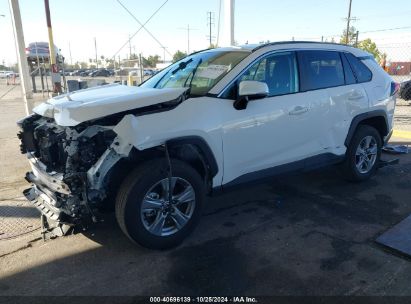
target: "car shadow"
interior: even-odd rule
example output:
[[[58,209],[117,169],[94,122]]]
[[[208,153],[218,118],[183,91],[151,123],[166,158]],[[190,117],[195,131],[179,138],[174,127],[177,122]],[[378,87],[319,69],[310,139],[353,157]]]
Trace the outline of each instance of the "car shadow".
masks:
[[[314,172],[271,179],[265,183],[242,188],[208,199],[202,220],[197,229],[182,245],[170,250],[156,251],[143,248],[132,243],[120,230],[113,214],[102,214],[100,222],[75,235],[55,239],[3,258],[5,265],[0,283],[0,295],[92,295],[97,296],[226,295],[338,295],[352,293],[354,289],[357,294],[411,294],[411,265],[372,245],[374,237],[410,213],[409,188],[403,187],[398,182],[411,178],[411,156],[404,156],[405,163],[381,169],[377,176],[364,183],[354,184],[343,181],[333,168]],[[23,264],[12,271],[8,270],[13,263]],[[133,300],[124,298],[124,304]]]

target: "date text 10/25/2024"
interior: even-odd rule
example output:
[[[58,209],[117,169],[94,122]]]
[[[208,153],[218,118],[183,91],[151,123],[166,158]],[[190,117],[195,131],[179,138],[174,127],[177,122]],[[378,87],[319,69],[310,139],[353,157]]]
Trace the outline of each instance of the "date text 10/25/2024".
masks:
[[[253,297],[247,297],[239,296],[237,297],[150,297],[150,303],[258,303],[257,299]]]

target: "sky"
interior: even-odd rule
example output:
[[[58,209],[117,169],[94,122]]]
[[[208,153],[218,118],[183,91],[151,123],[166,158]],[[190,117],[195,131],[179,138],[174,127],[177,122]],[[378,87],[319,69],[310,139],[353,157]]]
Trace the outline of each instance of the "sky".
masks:
[[[295,0],[291,1],[267,0],[235,0],[235,39],[239,44],[256,43],[261,41],[306,40],[321,40],[322,36],[329,41],[334,36],[337,42],[345,26],[349,0]],[[126,42],[126,46],[116,57],[126,58],[129,53],[128,38],[141,27],[116,0],[50,0],[50,6],[55,44],[59,47],[67,62],[86,61],[95,57],[94,38],[96,38],[98,56],[112,57]],[[143,28],[131,41],[132,53],[141,53],[145,56],[158,54],[163,58],[165,53],[161,46],[166,47],[165,59],[170,60],[172,55],[178,50],[186,52],[188,47],[187,26],[190,25],[190,52],[208,47],[208,37],[207,12],[213,12],[214,24],[212,28],[215,44],[218,34],[220,0],[132,0],[119,0],[142,24],[165,2],[167,2],[145,26],[156,39],[155,41]],[[360,31],[359,39],[372,38],[381,50],[385,51],[392,60],[411,60],[411,0],[396,0],[395,5],[383,0],[352,0],[352,16],[358,19],[351,23]],[[19,0],[26,44],[36,41],[48,41],[44,4],[44,0]],[[8,0],[0,0],[0,18],[0,62],[9,65],[17,61]],[[375,30],[409,27],[406,29],[371,32]],[[223,25],[223,11],[221,11],[220,25]]]

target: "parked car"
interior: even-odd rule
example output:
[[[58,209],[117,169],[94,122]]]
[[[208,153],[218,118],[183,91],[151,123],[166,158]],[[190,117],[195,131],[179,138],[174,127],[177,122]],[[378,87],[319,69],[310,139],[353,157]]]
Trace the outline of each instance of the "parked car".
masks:
[[[80,72],[78,76],[85,77],[90,76],[88,75],[94,71],[92,70],[87,69],[89,70],[85,70],[81,72]]]
[[[410,100],[411,100],[411,80],[407,80],[409,81],[402,82],[401,85],[399,93],[399,97],[407,101]]]
[[[80,74],[86,70],[82,69],[77,69],[79,70],[75,70],[69,74],[71,75],[69,76],[80,76]]]
[[[378,167],[382,145],[391,136],[396,96],[399,87],[374,60],[371,54],[349,46],[328,43],[288,42],[238,48],[211,49],[193,54],[163,70],[137,88],[114,84],[58,96],[36,107],[33,114],[19,121],[22,152],[27,155],[32,169],[25,177],[33,186],[24,191],[25,196],[47,217],[57,222],[59,227],[75,224],[94,216],[94,209],[113,207],[120,227],[131,240],[149,248],[168,248],[179,244],[193,229],[200,219],[205,195],[211,195],[241,184],[291,171],[304,171],[338,163],[344,176],[351,181],[362,181],[371,177]]]
[[[155,73],[152,69],[144,69],[144,76],[153,76]]]
[[[19,76],[19,74],[13,71],[0,71],[0,78],[10,78],[14,76],[17,77]]]
[[[94,77],[107,77],[111,76],[110,70],[109,72],[107,69],[98,69],[100,70],[96,70],[90,73],[89,76]]]
[[[29,61],[36,61],[38,56],[41,60],[49,61],[50,54],[49,51],[49,43],[47,42],[32,42],[27,46],[26,51],[26,55]],[[56,53],[56,58],[58,63],[62,63],[64,60],[64,58],[61,53],[59,48],[55,45],[54,44],[54,48]]]

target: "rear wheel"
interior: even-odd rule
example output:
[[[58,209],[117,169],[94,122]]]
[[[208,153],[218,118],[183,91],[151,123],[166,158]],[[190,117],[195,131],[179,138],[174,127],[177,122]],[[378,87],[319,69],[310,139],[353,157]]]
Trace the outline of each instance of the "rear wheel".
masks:
[[[346,153],[346,158],[342,166],[343,175],[350,181],[362,181],[371,177],[377,168],[378,166],[381,153],[382,143],[381,137],[378,131],[373,127],[365,125],[360,125],[357,129],[350,143]]]
[[[185,163],[177,160],[172,160],[172,178],[168,178],[167,163],[163,160],[153,160],[135,169],[123,182],[116,200],[116,215],[118,223],[125,234],[134,241],[145,247],[156,249],[165,249],[178,245],[184,238],[188,236],[200,219],[204,196],[204,183],[200,176],[192,167]]]

